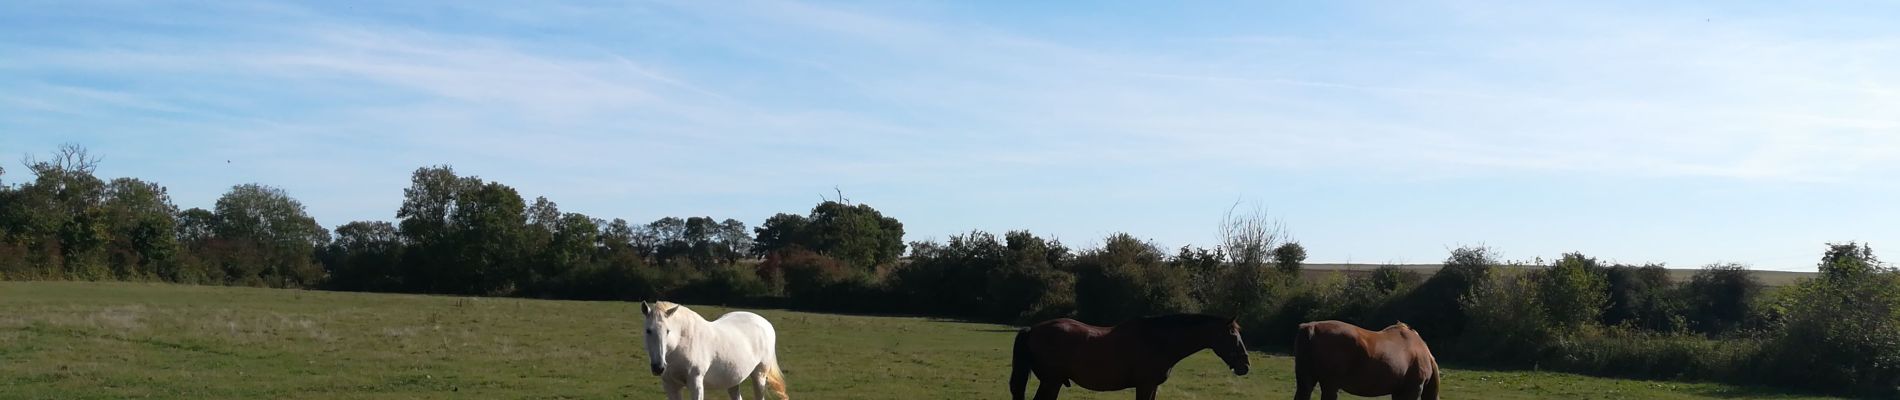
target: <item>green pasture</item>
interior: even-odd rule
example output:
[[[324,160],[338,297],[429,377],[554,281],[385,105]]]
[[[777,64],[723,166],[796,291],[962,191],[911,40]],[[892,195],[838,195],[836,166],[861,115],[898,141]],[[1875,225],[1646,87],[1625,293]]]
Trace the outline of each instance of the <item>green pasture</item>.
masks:
[[[161,398],[328,399],[380,398],[613,399],[662,399],[657,379],[647,374],[637,329],[638,304],[402,295],[126,283],[0,282],[0,398],[91,399]],[[780,330],[781,358],[794,399],[1005,399],[1012,327],[920,318],[837,315],[757,309]],[[1453,399],[1597,399],[1811,398],[1716,384],[1616,380],[1555,373],[1451,369],[1444,394]],[[1250,376],[1234,377],[1208,352],[1185,360],[1160,392],[1163,399],[1291,399],[1291,358],[1257,353]],[[1064,399],[1128,399],[1133,392],[1095,393],[1069,388]],[[710,306],[693,307],[712,318],[728,310]]]

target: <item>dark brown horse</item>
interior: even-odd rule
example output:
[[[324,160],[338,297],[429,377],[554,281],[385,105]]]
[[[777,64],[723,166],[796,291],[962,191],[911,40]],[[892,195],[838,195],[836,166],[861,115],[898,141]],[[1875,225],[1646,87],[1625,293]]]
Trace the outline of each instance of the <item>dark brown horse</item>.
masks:
[[[1428,347],[1416,332],[1401,322],[1375,333],[1341,321],[1321,321],[1301,324],[1295,338],[1296,400],[1308,400],[1316,383],[1320,387],[1322,400],[1335,400],[1340,389],[1354,395],[1367,397],[1391,395],[1394,400],[1438,399],[1440,370]]]
[[[1010,388],[1013,400],[1023,400],[1029,376],[1033,372],[1041,382],[1034,400],[1055,400],[1062,387],[1072,383],[1094,391],[1112,391],[1135,388],[1139,400],[1154,400],[1157,387],[1166,381],[1170,370],[1181,360],[1204,349],[1212,349],[1238,375],[1246,375],[1249,363],[1238,326],[1232,318],[1193,314],[1177,314],[1135,319],[1113,327],[1097,327],[1066,318],[1046,321],[1021,330],[1015,338]]]

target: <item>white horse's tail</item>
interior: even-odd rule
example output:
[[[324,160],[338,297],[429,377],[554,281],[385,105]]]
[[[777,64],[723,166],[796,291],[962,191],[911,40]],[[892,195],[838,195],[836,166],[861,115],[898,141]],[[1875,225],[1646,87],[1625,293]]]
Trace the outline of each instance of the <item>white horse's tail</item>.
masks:
[[[789,400],[786,386],[782,372],[779,367],[775,350],[774,353],[766,358],[764,365],[763,377],[769,390],[777,396],[781,400]]]

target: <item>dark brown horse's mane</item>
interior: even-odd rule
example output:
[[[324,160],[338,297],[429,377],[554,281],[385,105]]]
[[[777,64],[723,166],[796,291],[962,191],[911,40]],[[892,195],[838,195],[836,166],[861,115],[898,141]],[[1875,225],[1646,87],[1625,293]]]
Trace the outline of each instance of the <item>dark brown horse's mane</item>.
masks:
[[[1130,322],[1142,324],[1146,326],[1171,329],[1198,327],[1208,324],[1229,322],[1229,318],[1203,314],[1172,314],[1168,315],[1153,316],[1136,319]]]

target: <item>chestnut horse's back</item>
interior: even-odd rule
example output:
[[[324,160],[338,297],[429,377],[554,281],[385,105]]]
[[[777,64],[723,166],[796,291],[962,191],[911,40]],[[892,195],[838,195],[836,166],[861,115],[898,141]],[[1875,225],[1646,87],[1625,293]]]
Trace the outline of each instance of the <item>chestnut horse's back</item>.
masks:
[[[1428,347],[1418,334],[1401,322],[1379,331],[1370,331],[1340,321],[1319,321],[1300,324],[1294,338],[1296,370],[1296,399],[1308,399],[1316,384],[1330,398],[1332,393],[1342,390],[1355,395],[1367,397],[1393,395],[1395,399],[1437,399],[1440,370]]]

